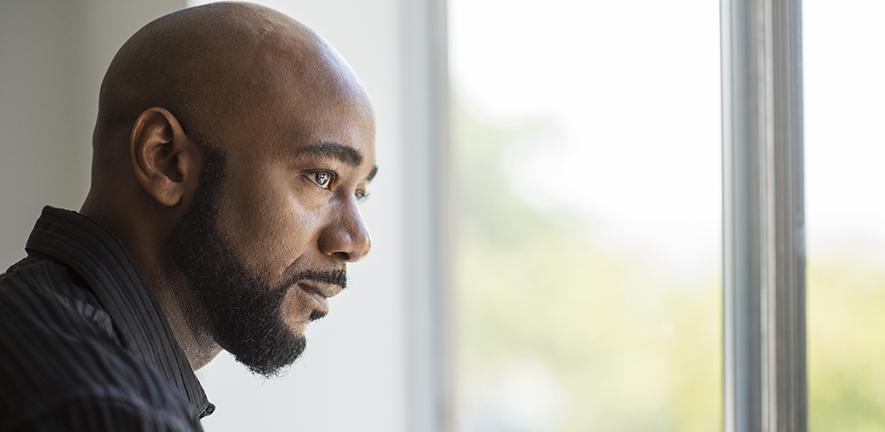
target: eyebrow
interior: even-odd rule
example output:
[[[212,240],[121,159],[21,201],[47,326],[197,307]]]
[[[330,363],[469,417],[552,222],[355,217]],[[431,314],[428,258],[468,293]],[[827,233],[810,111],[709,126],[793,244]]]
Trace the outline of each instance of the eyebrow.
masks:
[[[352,147],[336,142],[322,142],[298,148],[294,151],[297,157],[331,157],[353,167],[359,166],[363,160],[362,154],[357,150]],[[371,182],[378,173],[378,167],[376,164],[366,178],[366,182]]]
[[[322,142],[298,148],[294,151],[297,157],[316,157],[316,156],[333,158],[353,167],[359,166],[363,161],[363,157],[362,153],[352,147],[336,142]]]
[[[370,172],[366,179],[367,182],[371,182],[374,178],[378,172],[378,167],[376,164]]]

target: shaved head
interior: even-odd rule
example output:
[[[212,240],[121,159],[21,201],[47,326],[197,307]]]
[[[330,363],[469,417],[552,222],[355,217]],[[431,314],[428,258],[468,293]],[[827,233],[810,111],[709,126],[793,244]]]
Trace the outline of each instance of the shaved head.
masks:
[[[104,145],[119,141],[121,131],[125,140],[136,117],[151,106],[164,107],[176,116],[186,131],[195,133],[203,139],[214,141],[211,132],[224,133],[230,128],[242,127],[254,112],[263,112],[271,104],[301,104],[306,107],[315,104],[317,99],[352,105],[371,112],[370,104],[356,77],[341,57],[321,38],[311,30],[293,19],[272,9],[253,4],[222,2],[189,8],[163,16],[144,26],[124,44],[114,58],[102,82],[94,141],[96,153],[105,153]]]
[[[353,71],[331,46],[306,26],[272,9],[247,3],[215,3],[179,11],[156,19],[136,32],[115,55],[102,82],[93,145],[92,185],[81,212],[108,227],[119,236],[148,281],[192,367],[199,368],[224,348],[256,373],[271,376],[295,361],[305,346],[304,327],[328,313],[327,299],[339,293],[346,284],[346,265],[367,255],[372,244],[358,207],[378,169],[375,164],[374,117],[368,97]]]

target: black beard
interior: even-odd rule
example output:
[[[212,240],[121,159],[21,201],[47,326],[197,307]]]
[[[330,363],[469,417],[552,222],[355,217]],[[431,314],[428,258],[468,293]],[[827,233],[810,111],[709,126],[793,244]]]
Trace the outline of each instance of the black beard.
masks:
[[[204,145],[205,154],[204,165],[191,208],[173,232],[168,245],[173,264],[194,290],[205,311],[210,333],[217,343],[253,372],[266,377],[277,376],[283,368],[294,363],[306,346],[305,336],[294,333],[283,321],[282,304],[285,294],[296,278],[291,278],[278,286],[273,287],[249,273],[226,243],[217,226],[219,213],[218,199],[225,166],[225,156],[221,151]],[[315,315],[311,319],[321,318]]]

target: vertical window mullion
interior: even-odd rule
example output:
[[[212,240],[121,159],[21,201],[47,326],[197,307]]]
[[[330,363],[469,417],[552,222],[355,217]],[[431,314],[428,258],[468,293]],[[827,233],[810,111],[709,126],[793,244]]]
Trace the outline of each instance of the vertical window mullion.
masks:
[[[445,432],[454,430],[453,337],[451,274],[450,264],[452,207],[447,182],[449,177],[448,104],[447,0],[411,0],[402,3],[402,50],[401,63],[403,78],[403,142],[407,143],[402,156],[405,175],[403,194],[405,220],[404,233],[404,277],[406,289],[406,355],[408,368],[406,381],[407,409],[406,430]]]
[[[807,395],[805,347],[805,257],[804,229],[801,42],[801,0],[721,0],[722,38],[724,197],[724,241],[725,431],[730,432],[759,431],[807,431]]]

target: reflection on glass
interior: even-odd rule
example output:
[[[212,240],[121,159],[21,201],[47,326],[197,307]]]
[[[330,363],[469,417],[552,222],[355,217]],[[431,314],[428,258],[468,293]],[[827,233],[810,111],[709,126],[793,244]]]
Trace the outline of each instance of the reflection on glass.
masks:
[[[806,178],[808,265],[808,314],[809,420],[811,431],[885,431],[885,383],[881,366],[885,360],[885,338],[878,335],[885,326],[885,203],[881,192],[885,182],[885,133],[881,127],[885,118],[885,57],[879,54],[885,35],[885,2],[847,0],[838,2],[804,1],[804,47]]]
[[[593,1],[549,0],[450,0],[450,33],[458,238],[456,252],[458,323],[458,426],[461,431],[712,431],[721,429],[721,313],[720,240],[721,176],[718,6],[711,1],[663,2],[652,0]]]

